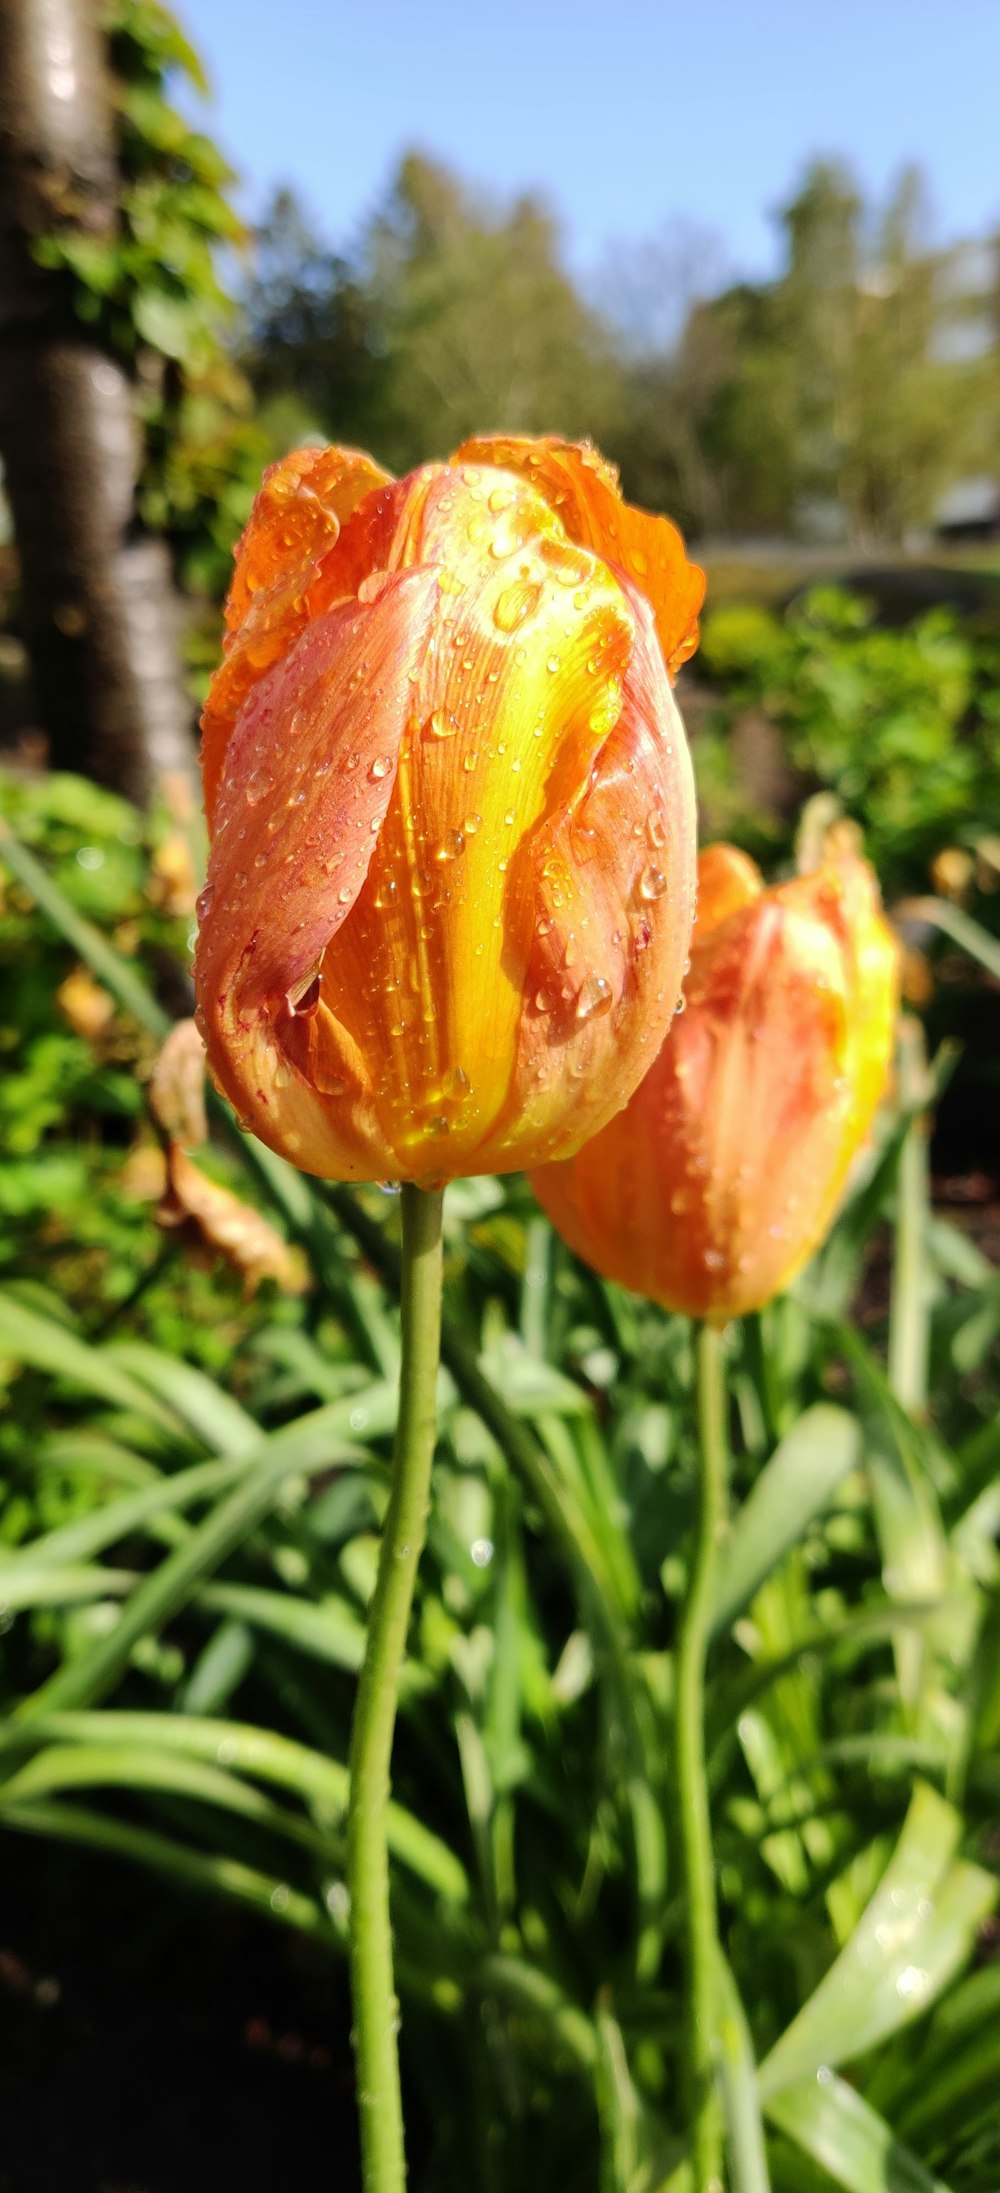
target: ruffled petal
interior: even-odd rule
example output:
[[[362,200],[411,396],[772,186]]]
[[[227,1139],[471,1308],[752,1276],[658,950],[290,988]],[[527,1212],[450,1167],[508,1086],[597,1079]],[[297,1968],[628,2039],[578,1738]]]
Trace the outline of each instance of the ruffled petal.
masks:
[[[417,570],[385,578],[376,600],[341,603],[310,623],[281,662],[258,680],[229,743],[219,794],[196,965],[201,1022],[211,1069],[243,1121],[266,1142],[305,1170],[336,1177],[378,1178],[392,1171],[391,1156],[380,1134],[369,1064],[330,1013],[319,980],[325,952],[362,891],[393,787],[401,743],[432,632],[439,591],[437,573]]]
[[[235,567],[225,611],[227,633],[224,658],[211,683],[203,715],[202,761],[206,806],[210,822],[227,743],[240,709],[259,677],[286,653],[308,621],[307,590],[319,563],[337,541],[343,523],[365,498],[390,478],[364,453],[333,447],[296,450],[268,469],[235,554]]]
[[[697,649],[698,617],[705,594],[705,573],[688,560],[681,534],[668,518],[647,513],[621,500],[617,473],[590,444],[575,444],[552,437],[531,438],[498,434],[473,438],[462,445],[451,461],[456,466],[490,464],[526,476],[556,511],[568,536],[607,559],[644,593],[652,607],[663,658],[671,678]]]

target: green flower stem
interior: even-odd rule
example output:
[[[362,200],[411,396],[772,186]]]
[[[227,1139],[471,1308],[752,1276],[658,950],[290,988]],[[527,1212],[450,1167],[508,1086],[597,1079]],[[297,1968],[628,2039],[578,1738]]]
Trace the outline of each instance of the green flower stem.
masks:
[[[905,1015],[900,1025],[898,1059],[899,1095],[902,1106],[912,1112],[900,1159],[896,1205],[894,1269],[888,1340],[888,1378],[894,1394],[910,1413],[919,1417],[926,1411],[929,1334],[929,1308],[925,1254],[930,1201],[928,1118],[926,1109],[931,1093],[922,1025],[914,1016]]]
[[[347,1828],[347,1872],[350,1895],[350,1961],[364,2193],[404,2193],[406,2173],[397,2042],[398,2006],[394,1988],[387,1835],[391,1753],[401,1671],[419,1558],[425,1536],[435,1435],[441,1304],[443,1191],[426,1192],[405,1184],[402,1190],[402,1352],[399,1407],[392,1480],[351,1735],[349,1758],[350,1795]]]
[[[723,1347],[720,1331],[706,1323],[697,1332],[698,1412],[701,1454],[694,1539],[677,1643],[674,1759],[682,1861],[688,1989],[686,2028],[688,2097],[695,2193],[712,2193],[722,2185],[722,2133],[715,2079],[714,2049],[717,1999],[717,1914],[704,1740],[705,1675],[718,1544],[726,1522],[727,1464]]]

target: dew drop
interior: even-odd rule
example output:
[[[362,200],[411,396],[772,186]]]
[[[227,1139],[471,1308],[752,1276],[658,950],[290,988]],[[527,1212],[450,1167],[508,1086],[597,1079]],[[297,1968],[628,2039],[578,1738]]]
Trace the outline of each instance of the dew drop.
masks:
[[[506,633],[512,632],[522,624],[538,602],[540,591],[538,586],[522,579],[514,582],[502,590],[494,606],[493,615],[494,623],[499,630]]]
[[[427,720],[424,727],[424,736],[429,740],[438,742],[447,740],[455,736],[459,728],[458,718],[451,712],[441,708],[436,708]]]
[[[265,769],[258,769],[252,773],[246,784],[245,791],[245,797],[249,805],[254,805],[273,788],[274,780],[272,773]]]
[[[464,833],[467,837],[475,835],[481,827],[483,818],[480,814],[474,812],[464,818]]]
[[[663,870],[649,862],[643,869],[639,883],[640,896],[647,901],[656,901],[667,891],[667,877]]]
[[[447,863],[456,859],[463,853],[465,841],[462,833],[456,830],[452,830],[445,833],[435,850],[435,859],[440,863]]]
[[[392,766],[392,757],[384,755],[373,759],[368,772],[370,780],[382,780],[390,773]]]
[[[314,1012],[319,1002],[321,989],[321,971],[318,967],[307,974],[286,993],[286,1001],[289,1009],[294,1015],[304,1017]]]
[[[613,1002],[613,995],[610,983],[605,977],[598,975],[590,975],[584,982],[577,996],[575,1016],[578,1021],[584,1021],[595,1017],[609,1010]]]

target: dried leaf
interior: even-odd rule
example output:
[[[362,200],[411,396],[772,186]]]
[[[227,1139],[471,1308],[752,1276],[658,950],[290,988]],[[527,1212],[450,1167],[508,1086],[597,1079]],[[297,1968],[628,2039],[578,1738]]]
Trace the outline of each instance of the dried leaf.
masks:
[[[157,1213],[157,1222],[164,1228],[188,1228],[194,1245],[221,1255],[244,1280],[249,1293],[254,1294],[263,1280],[272,1279],[285,1293],[302,1294],[309,1286],[308,1271],[300,1252],[290,1247],[259,1212],[240,1201],[238,1197],[207,1177],[176,1141],[170,1143],[167,1155],[168,1191]]]
[[[155,1065],[149,1088],[150,1105],[156,1120],[170,1139],[190,1150],[206,1142],[208,1131],[204,1096],[205,1054],[201,1037],[193,1019],[184,1019],[175,1024],[164,1042]]]

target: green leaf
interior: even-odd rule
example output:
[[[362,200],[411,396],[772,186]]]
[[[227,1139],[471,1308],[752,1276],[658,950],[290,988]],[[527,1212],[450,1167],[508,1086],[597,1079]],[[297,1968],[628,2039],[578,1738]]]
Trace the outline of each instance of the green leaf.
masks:
[[[239,1901],[278,1923],[310,1935],[332,1948],[337,1938],[332,1922],[312,1899],[302,1895],[276,1876],[268,1876],[233,1859],[204,1855],[151,1831],[76,1806],[39,1801],[13,1806],[2,1816],[4,1827],[83,1845],[147,1867],[182,1885]]]
[[[824,2065],[815,2078],[792,2084],[766,2103],[766,2117],[799,2146],[847,2193],[949,2193],[943,2182],[930,2174],[913,2154],[896,2140],[889,2126],[851,2086]]]
[[[171,1022],[131,963],[110,945],[98,929],[75,909],[61,889],[0,817],[0,857],[78,955],[124,1009],[152,1034],[162,1039],[168,1033]]]
[[[771,2193],[762,2123],[756,2065],[748,2024],[732,1971],[721,1953],[719,1958],[718,2075],[728,2147],[732,2193]]]
[[[0,1818],[20,1803],[72,1789],[105,1787],[164,1792],[239,1813],[242,1817],[296,1842],[329,1859],[331,1854],[327,1841],[298,1816],[272,1802],[220,1766],[180,1754],[99,1741],[94,1743],[52,1744],[22,1765],[0,1789]]]
[[[124,1370],[107,1350],[77,1337],[64,1326],[27,1308],[6,1291],[0,1294],[0,1352],[87,1390],[118,1407],[139,1413],[161,1428],[177,1433],[181,1428],[178,1417],[137,1380]]]
[[[180,1754],[224,1766],[235,1775],[251,1776],[300,1797],[321,1821],[339,1829],[345,1821],[348,1799],[347,1767],[290,1738],[240,1722],[178,1714],[121,1712],[105,1709],[97,1712],[44,1714],[26,1726],[9,1722],[0,1734],[0,1752],[31,1742],[117,1746],[132,1754]],[[447,1845],[393,1799],[388,1810],[388,1841],[394,1855],[438,1894],[455,1904],[467,1901],[470,1883],[462,1865]]]
[[[819,2068],[853,2060],[924,2011],[971,1953],[979,1925],[993,1908],[1000,1884],[979,1867],[951,1861],[962,1830],[961,1816],[926,1784],[917,1785],[896,1849],[879,1885],[848,1943],[769,2053],[759,2072],[761,2092],[767,2099],[801,2079],[813,2079]]]
[[[211,1451],[223,1456],[248,1456],[261,1443],[261,1426],[230,1396],[202,1371],[139,1340],[115,1341],[108,1346],[107,1355],[173,1408]]]
[[[325,1470],[340,1438],[368,1417],[392,1419],[397,1401],[389,1388],[372,1386],[362,1394],[311,1413],[263,1442],[257,1462],[245,1467],[242,1481],[133,1592],[115,1629],[57,1672],[17,1709],[22,1717],[51,1709],[82,1707],[100,1699],[120,1678],[139,1639],[157,1631],[187,1603],[225,1559],[257,1527],[291,1474]]]
[[[860,1432],[856,1419],[843,1410],[822,1402],[809,1409],[781,1442],[755,1482],[722,1549],[712,1611],[713,1633],[727,1629],[814,1519],[828,1506],[840,1481],[860,1461]]]

